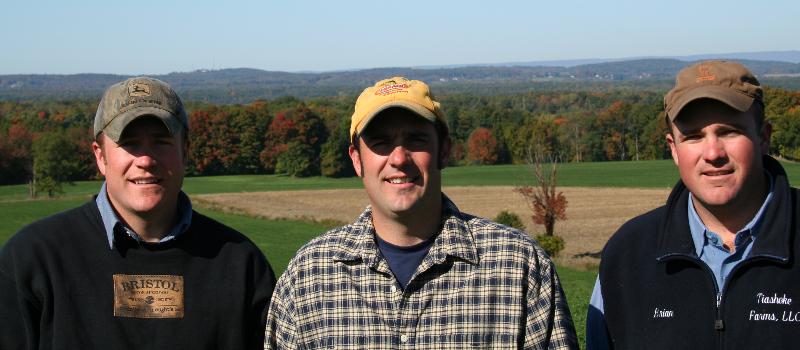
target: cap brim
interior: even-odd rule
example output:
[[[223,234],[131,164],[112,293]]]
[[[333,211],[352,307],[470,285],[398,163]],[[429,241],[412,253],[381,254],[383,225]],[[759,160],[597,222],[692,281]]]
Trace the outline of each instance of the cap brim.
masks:
[[[726,87],[711,85],[696,88],[684,93],[674,106],[666,112],[671,121],[674,121],[682,109],[695,100],[707,98],[719,101],[739,111],[743,112],[747,111],[754,102],[755,98],[741,93],[738,93],[731,89]]]
[[[163,109],[155,107],[143,106],[145,107],[138,107],[125,112],[119,115],[106,126],[103,131],[105,135],[112,139],[114,142],[118,142],[125,128],[133,121],[144,116],[154,116],[161,120],[167,128],[170,133],[174,135],[180,128],[184,127],[178,119],[178,117]],[[114,123],[114,127],[110,125]]]
[[[370,122],[379,114],[387,109],[396,107],[406,109],[423,118],[433,122],[437,121],[437,116],[430,110],[418,104],[412,103],[405,101],[391,101],[377,107],[365,117],[363,121],[356,130],[355,135],[360,135],[367,127]]]

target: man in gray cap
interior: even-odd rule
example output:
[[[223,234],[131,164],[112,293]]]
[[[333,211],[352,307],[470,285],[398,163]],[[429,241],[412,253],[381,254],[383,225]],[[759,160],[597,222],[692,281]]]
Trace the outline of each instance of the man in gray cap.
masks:
[[[629,349],[781,349],[796,348],[796,337],[800,321],[796,304],[800,297],[797,231],[798,191],[790,186],[782,165],[768,155],[771,127],[765,120],[762,88],[753,74],[741,64],[727,61],[708,61],[695,64],[679,72],[674,88],[665,96],[665,119],[669,129],[666,139],[681,177],[664,206],[629,221],[610,239],[603,251],[599,275],[590,305],[587,323],[587,348],[592,349],[618,348]]]
[[[275,276],[261,251],[242,234],[192,210],[189,199],[181,190],[187,158],[188,136],[188,119],[181,100],[167,84],[152,78],[136,77],[114,85],[106,90],[95,117],[93,149],[97,165],[105,180],[97,197],[82,206],[38,221],[24,228],[8,241],[0,253],[0,343],[1,349],[36,349],[40,348],[91,349],[187,348],[196,349],[253,349],[262,348],[266,311],[275,284]]]

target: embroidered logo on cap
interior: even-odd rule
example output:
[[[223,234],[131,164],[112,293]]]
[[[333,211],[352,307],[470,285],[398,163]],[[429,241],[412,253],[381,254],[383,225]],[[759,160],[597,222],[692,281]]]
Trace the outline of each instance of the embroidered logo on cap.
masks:
[[[408,92],[409,85],[405,83],[398,83],[394,80],[389,80],[382,84],[378,90],[375,91],[375,95],[380,95],[382,96],[402,92]]]
[[[704,65],[699,65],[698,68],[698,75],[695,80],[696,84],[705,81],[714,81],[717,77],[711,73],[708,66]]]
[[[113,278],[114,290],[114,316],[140,318],[183,318],[184,312],[184,285],[182,276],[164,275],[130,275],[114,274]]]
[[[133,82],[128,85],[128,92],[131,97],[139,97],[150,96],[151,93],[149,84]]]

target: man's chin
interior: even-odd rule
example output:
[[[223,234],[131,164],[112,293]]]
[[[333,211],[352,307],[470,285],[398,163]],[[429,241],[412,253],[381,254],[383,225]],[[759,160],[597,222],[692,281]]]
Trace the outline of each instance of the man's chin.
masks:
[[[695,199],[703,206],[709,209],[723,209],[727,208],[732,205],[733,205],[735,197],[727,193],[712,193],[708,194],[704,194],[703,196],[699,197],[695,195]]]
[[[138,202],[133,208],[137,214],[146,215],[161,211],[165,209],[167,205],[166,201],[162,199],[148,198],[147,200]]]

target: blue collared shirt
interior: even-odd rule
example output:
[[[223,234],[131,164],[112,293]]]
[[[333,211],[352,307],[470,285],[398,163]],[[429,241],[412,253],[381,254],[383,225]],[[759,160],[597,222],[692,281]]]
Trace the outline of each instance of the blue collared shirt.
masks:
[[[749,254],[756,238],[758,229],[767,207],[773,197],[773,179],[771,174],[764,172],[769,180],[769,192],[758,211],[747,225],[737,232],[734,243],[735,249],[733,253],[724,248],[722,240],[719,235],[711,231],[705,226],[694,208],[692,195],[688,196],[688,217],[690,231],[698,257],[710,268],[715,278],[718,294],[724,287],[724,282],[734,267],[743,261]],[[604,304],[600,281],[598,275],[590,301],[587,318],[586,341],[587,349],[608,349],[610,345],[604,315]]]
[[[107,196],[107,191],[106,184],[104,181],[99,192],[96,201],[106,233],[110,249],[114,249],[114,228],[118,225],[132,238],[137,241],[142,242],[137,234],[120,220],[113,208]],[[192,216],[192,208],[191,203],[187,195],[181,191],[178,197],[178,205],[177,212],[180,219],[167,235],[164,236],[158,243],[170,241],[186,231],[190,227]]]
[[[769,192],[760,208],[750,222],[737,232],[734,242],[735,250],[731,252],[723,246],[722,238],[716,233],[709,230],[704,224],[697,213],[693,205],[693,196],[689,195],[688,214],[690,231],[695,247],[697,256],[712,270],[715,278],[718,293],[722,291],[725,281],[733,268],[746,258],[749,254],[757,237],[756,233],[764,213],[773,196],[773,181],[771,175],[767,174],[770,183]]]

